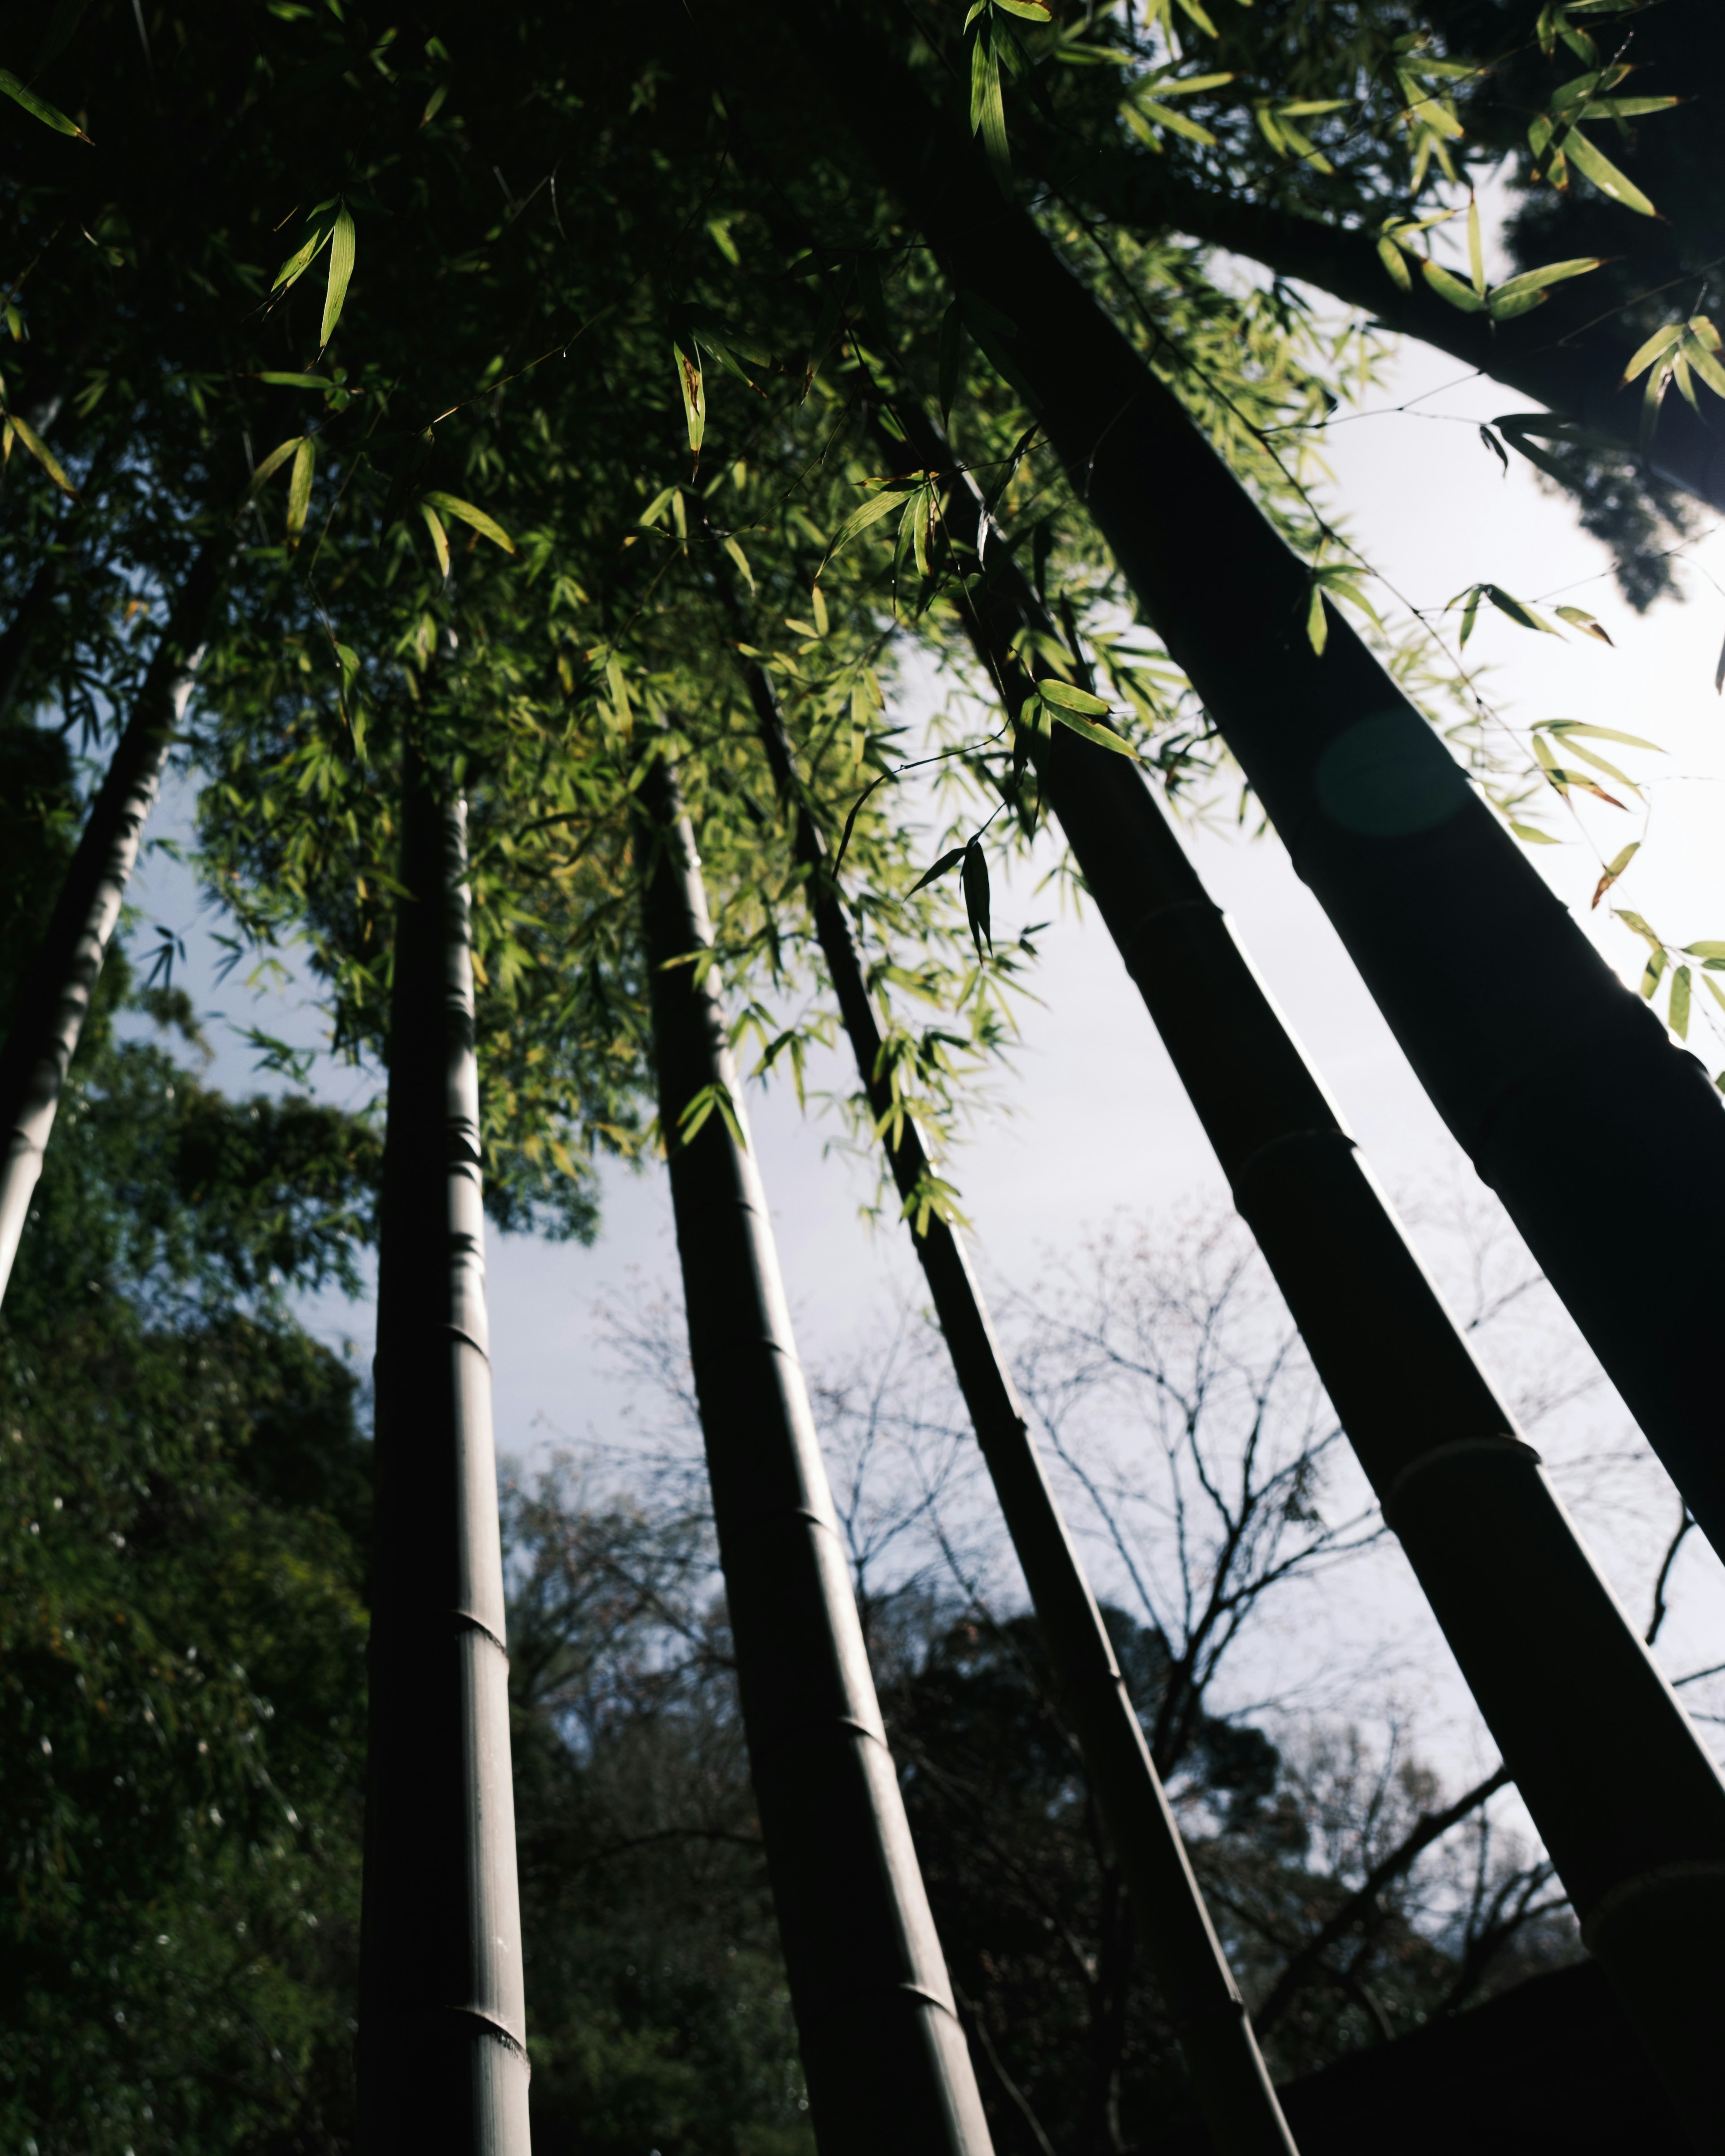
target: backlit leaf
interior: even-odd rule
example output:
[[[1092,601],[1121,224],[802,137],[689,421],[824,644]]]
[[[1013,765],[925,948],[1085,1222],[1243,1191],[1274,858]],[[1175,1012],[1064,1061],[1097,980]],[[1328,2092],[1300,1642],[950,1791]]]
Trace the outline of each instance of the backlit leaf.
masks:
[[[305,527],[315,470],[316,450],[314,440],[309,436],[301,438],[297,445],[290,480],[286,531],[290,540],[296,540]]]
[[[1686,1039],[1691,1012],[1691,968],[1681,965],[1674,971],[1668,1007],[1668,1022],[1671,1029],[1681,1039]]]
[[[1047,705],[1050,717],[1096,746],[1125,756],[1132,761],[1142,761],[1137,750],[1120,734],[1084,716]]]
[[[1038,682],[1038,694],[1060,715],[1071,714],[1086,717],[1107,716],[1111,708],[1106,701],[1063,680],[1046,679]]]
[[[1625,872],[1639,850],[1641,841],[1634,841],[1625,846],[1604,868],[1593,895],[1590,909],[1596,909],[1607,891]]]
[[[342,311],[355,263],[356,238],[353,220],[344,203],[336,213],[331,236],[326,294],[321,331],[320,349],[328,345]]]
[[[472,504],[441,490],[428,490],[423,498],[447,517],[453,517],[465,522],[507,553],[515,553],[515,543],[505,530],[491,517]]]
[[[1647,216],[1658,214],[1651,200],[1599,151],[1594,144],[1573,127],[1563,138],[1563,148],[1566,156],[1599,191],[1629,209]]]
[[[417,505],[429,533],[442,576],[447,580],[450,572],[450,557],[446,528],[429,501],[423,500]]]
[[[61,465],[33,429],[18,415],[8,413],[6,416],[6,424],[59,489],[74,499],[77,498],[78,490],[70,481]]]
[[[1597,619],[1585,610],[1572,605],[1562,605],[1554,609],[1560,619],[1581,630],[1585,634],[1609,645],[1614,641]]]

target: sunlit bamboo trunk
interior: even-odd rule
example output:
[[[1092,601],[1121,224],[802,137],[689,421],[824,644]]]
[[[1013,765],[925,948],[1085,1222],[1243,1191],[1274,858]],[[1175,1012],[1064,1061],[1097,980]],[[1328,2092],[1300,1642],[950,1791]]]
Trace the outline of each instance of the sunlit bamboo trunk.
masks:
[[[758,1168],[752,1150],[713,972],[686,961],[711,947],[711,935],[693,838],[670,773],[650,751],[636,829],[655,1039],[689,1331],[750,1759],[818,2143],[824,2156],[986,2156],[991,2145],[888,1750],[816,1433],[796,1354]],[[684,1131],[702,1104],[710,1111],[698,1130]]]
[[[509,1732],[506,1622],[489,1369],[477,1070],[465,872],[465,809],[410,755],[403,787],[402,879],[394,956],[378,1283],[373,1569],[358,2057],[362,2156],[528,2156],[528,2081]]]
[[[173,740],[184,713],[232,543],[226,531],[206,541],[183,581],[70,863],[44,941],[21,992],[0,1056],[0,1126],[6,1132],[6,1154],[0,1172],[0,1298],[8,1282],[57,1110]]]
[[[932,1167],[914,1119],[896,1106],[884,1066],[879,1020],[817,825],[803,801],[773,692],[762,669],[749,665],[747,679],[774,777],[794,822],[796,853],[806,873],[817,932],[870,1106],[887,1156],[964,1400],[993,1481],[1053,1666],[1060,1705],[1079,1739],[1091,1788],[1130,1892],[1154,1976],[1173,2012],[1196,2096],[1219,2156],[1286,2156],[1294,2145],[1129,1697],[1099,1610],[1048,1481],[959,1233],[934,1211],[918,1227],[916,1199]]]

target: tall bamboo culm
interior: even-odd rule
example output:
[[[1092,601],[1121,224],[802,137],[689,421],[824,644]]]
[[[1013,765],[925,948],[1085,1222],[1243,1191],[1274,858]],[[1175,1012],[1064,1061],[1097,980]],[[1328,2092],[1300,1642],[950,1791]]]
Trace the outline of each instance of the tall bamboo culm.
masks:
[[[1725,1301],[1725,1110],[1702,1068],[1613,973],[1349,624],[1331,608],[1323,653],[1307,637],[1312,579],[1192,420],[1024,213],[1002,198],[979,151],[872,38],[858,9],[818,4],[762,11],[811,63],[799,90],[774,84],[781,137],[788,110],[817,128],[836,118],[901,200],[954,285],[1012,322],[1009,360],[1086,507],[1168,649],[1193,683],[1449,1127],[1511,1215],[1716,1548],[1725,1554],[1725,1458],[1710,1363],[1697,1351]],[[1612,1163],[1599,1174],[1577,1172],[1584,1159]],[[760,49],[732,23],[732,45]]]
[[[1196,2097],[1218,2156],[1291,2156],[1295,2147],[1123,1681],[1099,1610],[1045,1475],[960,1235],[933,1213],[911,1237],[1055,1671],[1060,1705],[1078,1737],[1092,1789],[1125,1878],[1156,1980],[1175,2021]],[[865,1090],[901,1197],[911,1205],[931,1165],[914,1118],[897,1111],[884,1071],[880,1023],[817,825],[803,802],[777,702],[762,669],[750,665],[746,677],[775,780],[790,814],[818,935]]]
[[[654,1034],[688,1327],[750,1762],[820,2156],[988,2156],[991,2143],[888,1749],[818,1439],[796,1354],[767,1209],[712,970],[687,962],[711,946],[711,933],[692,834],[670,772],[649,749],[636,833]],[[702,1096],[711,1111],[686,1140],[680,1137],[688,1111]]]
[[[6,1153],[0,1171],[0,1299],[9,1281],[59,1105],[177,730],[182,719],[233,541],[225,530],[206,542],[186,574],[71,860],[44,938],[22,991],[0,1056],[0,1126],[6,1132]]]
[[[381,1223],[376,1374],[375,1514],[358,2057],[362,2156],[529,2156],[528,2083],[509,1729],[505,1610],[490,1393],[473,990],[465,884],[465,809],[409,752],[403,790],[402,899],[397,919]]]
[[[1034,752],[1044,793],[1182,1080],[1354,1446],[1573,1899],[1589,1946],[1606,1969],[1700,2149],[1722,2146],[1713,2030],[1725,2013],[1725,1983],[1714,1945],[1725,1917],[1725,1789],[1683,1710],[1601,1577],[1540,1467],[1433,1287],[1384,1194],[1137,767],[1059,728]],[[978,651],[1011,704],[1030,690],[1009,649],[1024,626],[1054,632],[1015,562],[996,544],[966,614]],[[914,404],[898,401],[901,458],[950,470],[950,451]],[[947,529],[960,547],[974,547],[982,523],[975,491],[960,483],[951,497]]]

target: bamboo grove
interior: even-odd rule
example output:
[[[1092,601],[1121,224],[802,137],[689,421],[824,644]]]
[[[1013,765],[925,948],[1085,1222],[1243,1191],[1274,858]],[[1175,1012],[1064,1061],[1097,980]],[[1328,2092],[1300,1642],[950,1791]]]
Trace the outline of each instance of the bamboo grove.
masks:
[[[1616,547],[1625,596],[1645,605],[1703,505],[1725,506],[1721,341],[1706,307],[1718,191],[1676,92],[1719,55],[1720,29],[1692,0],[1149,0],[1062,13],[1037,0],[954,7],[523,8],[74,4],[9,26],[1,696],[8,724],[75,732],[101,776],[24,980],[1,1069],[0,1284],[31,1265],[28,1217],[53,1123],[164,772],[196,787],[198,872],[231,920],[235,963],[308,953],[338,1054],[388,1071],[382,1156],[361,2107],[366,2147],[526,2151],[526,2058],[495,1507],[482,1215],[548,1235],[590,1235],[601,1157],[668,1158],[696,1377],[761,1820],[816,2128],[824,2152],[991,2144],[905,1817],[799,1373],[742,1095],[848,1039],[852,1132],[891,1191],[924,1270],[1213,2145],[1230,2153],[1294,2146],[971,1273],[943,1158],[954,1121],[1009,1038],[1034,938],[994,941],[988,866],[1046,829],[1066,848],[1180,1074],[1394,1531],[1615,1987],[1698,2148],[1715,2147],[1725,1789],[1196,875],[1176,834],[1180,809],[1230,798],[1287,846],[1456,1139],[1499,1195],[1706,1532],[1725,1550],[1725,1470],[1701,1360],[1690,1351],[1717,1300],[1725,1121],[1697,1045],[1724,1009],[1725,943],[1673,951],[1625,910],[1651,954],[1641,997],[1620,987],[1528,865],[1574,793],[1620,775],[1593,744],[1601,730],[1507,726],[1464,649],[1481,605],[1533,633],[1603,633],[1480,584],[1441,619],[1385,630],[1371,570],[1314,490],[1313,432],[1404,329],[1533,400],[1489,429]],[[1520,267],[1491,285],[1470,184],[1509,162]],[[1630,1158],[1656,1123],[1682,1175],[1583,1179],[1589,1154]],[[930,667],[955,685],[925,733],[900,716]],[[1633,1799],[1597,1763],[1614,1746],[1644,1770]]]

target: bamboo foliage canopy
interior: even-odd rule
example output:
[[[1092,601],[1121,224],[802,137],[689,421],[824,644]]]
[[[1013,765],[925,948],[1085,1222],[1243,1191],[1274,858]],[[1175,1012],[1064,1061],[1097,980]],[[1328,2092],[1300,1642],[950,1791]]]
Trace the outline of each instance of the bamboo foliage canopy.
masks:
[[[834,1023],[810,939],[792,822],[761,751],[742,660],[766,666],[888,1015],[894,1086],[939,1132],[973,1074],[1007,1040],[1031,941],[992,942],[987,864],[1038,827],[1034,728],[1108,726],[1176,798],[1254,810],[1206,714],[1147,629],[1028,408],[1009,317],[944,280],[902,206],[829,119],[770,10],[511,11],[506,21],[434,5],[397,24],[336,0],[145,11],[96,0],[38,10],[9,74],[5,614],[23,701],[100,740],[126,705],[199,548],[232,545],[187,722],[203,875],[230,908],[243,965],[303,937],[347,1052],[382,1047],[401,746],[410,739],[469,793],[490,1203],[504,1219],[585,1232],[596,1157],[637,1151],[649,1133],[642,972],[626,867],[632,739],[655,729],[678,751],[735,1006],[768,1067],[792,1072]],[[1605,785],[1596,743],[1505,730],[1470,682],[1461,644],[1481,605],[1555,627],[1487,583],[1442,624],[1400,624],[1317,494],[1317,426],[1382,362],[1374,329],[1216,256],[1219,200],[1371,246],[1388,314],[1409,295],[1512,336],[1597,291],[1608,340],[1656,347],[1637,375],[1637,441],[1580,428],[1503,436],[1592,499],[1680,413],[1725,387],[1710,326],[1630,292],[1640,266],[1703,244],[1707,201],[1653,198],[1632,174],[1671,170],[1671,64],[1710,35],[1692,8],[1590,0],[1546,8],[1172,1],[1061,14],[1030,0],[988,0],[969,12],[847,10],[838,33],[896,49],[946,126],[967,132],[1309,565],[1313,642],[1337,605],[1363,628],[1500,813],[1536,844],[1577,788]],[[957,634],[975,557],[953,548],[942,511],[958,470],[906,470],[883,453],[882,414],[905,396],[935,413],[1067,638],[1033,655],[1049,678],[1034,701],[1005,710]],[[1486,283],[1467,182],[1510,153],[1532,181],[1527,247],[1580,207],[1620,244]],[[1622,513],[1645,564],[1682,505],[1669,478],[1639,465]],[[901,692],[935,668],[954,691],[925,739],[901,721]],[[1675,1027],[1687,1028],[1707,959],[1659,952]],[[1628,83],[1627,37],[1666,64]]]

